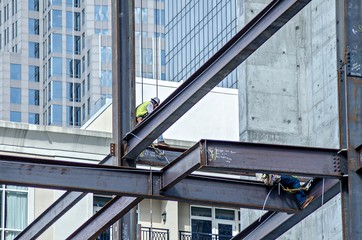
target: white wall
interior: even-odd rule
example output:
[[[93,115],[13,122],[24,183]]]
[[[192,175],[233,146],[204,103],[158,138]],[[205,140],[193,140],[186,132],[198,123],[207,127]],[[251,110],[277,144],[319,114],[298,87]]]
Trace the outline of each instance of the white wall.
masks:
[[[165,139],[174,143],[182,141],[187,141],[196,142],[202,139],[206,139],[227,140],[238,141],[239,136],[238,105],[238,89],[215,88],[202,99],[182,117],[163,134]],[[162,101],[178,87],[180,83],[164,81],[157,81],[150,79],[143,79],[137,78],[136,85],[136,107],[144,101],[148,101],[153,97],[158,96]],[[92,118],[85,124],[85,128],[91,130],[98,130],[112,132],[112,110],[111,103],[100,110],[101,116]]]

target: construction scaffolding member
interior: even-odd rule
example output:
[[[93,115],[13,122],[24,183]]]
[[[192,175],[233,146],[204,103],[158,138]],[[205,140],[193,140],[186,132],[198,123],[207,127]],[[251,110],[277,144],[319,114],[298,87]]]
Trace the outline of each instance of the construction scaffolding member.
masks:
[[[154,109],[158,107],[160,103],[160,99],[157,97],[152,97],[150,101],[146,101],[139,105],[136,109],[136,119],[137,123],[138,123],[142,122],[144,118],[148,116]],[[168,145],[164,140],[162,133],[157,139],[157,145],[160,146],[164,146],[169,147],[169,143]]]

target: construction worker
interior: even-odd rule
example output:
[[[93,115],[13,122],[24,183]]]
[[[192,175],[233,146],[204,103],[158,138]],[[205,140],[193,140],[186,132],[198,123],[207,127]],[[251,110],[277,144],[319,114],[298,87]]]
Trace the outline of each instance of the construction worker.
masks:
[[[289,175],[282,175],[268,174],[256,173],[256,178],[264,183],[264,184],[268,186],[272,186],[278,184],[280,184],[283,190],[295,194],[295,198],[298,204],[298,206],[301,210],[305,208],[311,203],[314,198],[313,196],[307,197],[307,195],[304,189],[306,189],[301,187],[299,179],[293,176]],[[308,189],[309,187],[313,179],[312,179],[307,183],[309,183]]]
[[[283,189],[290,189],[292,190],[290,191],[295,193],[295,198],[297,202],[299,207],[301,210],[305,208],[311,203],[314,198],[313,196],[307,197],[307,195],[305,191],[301,187],[299,179],[293,176],[289,175],[281,175],[280,178],[280,184],[282,185]]]
[[[146,101],[139,105],[136,109],[136,119],[137,123],[138,123],[142,122],[144,118],[150,114],[155,108],[157,108],[160,103],[160,99],[157,97],[152,97],[150,101]],[[166,143],[163,138],[163,137],[162,133],[157,139],[157,145],[160,146],[165,146],[169,147],[169,144]]]

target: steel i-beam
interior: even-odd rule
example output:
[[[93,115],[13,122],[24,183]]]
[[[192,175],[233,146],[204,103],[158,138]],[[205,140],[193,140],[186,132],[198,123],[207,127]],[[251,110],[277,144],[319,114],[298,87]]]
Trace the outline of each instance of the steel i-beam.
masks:
[[[263,144],[210,140],[202,140],[188,150],[175,160],[162,169],[163,173],[163,186],[160,191],[165,191],[173,186],[195,170],[226,173],[260,172],[270,173],[325,177],[341,178],[346,170],[344,163],[346,162],[344,156],[336,149],[331,149],[313,148],[290,146]]]
[[[270,190],[259,182],[192,175],[187,177],[173,187],[160,194],[159,190],[162,184],[162,171],[156,171],[149,172],[144,170],[78,163],[55,161],[40,161],[34,162],[34,159],[8,160],[0,159],[0,183],[26,186],[39,187],[86,192],[90,192],[107,195],[131,196],[135,197],[159,199],[160,200],[172,200],[204,205],[214,205],[241,208],[240,207],[259,209],[263,209],[277,211],[294,212],[298,211],[297,206],[293,198],[287,194],[283,193],[279,196],[276,189],[270,193],[268,202],[264,205],[264,201]]]
[[[15,240],[24,240],[35,239],[39,236],[70,209],[84,197],[88,193],[67,191],[56,201],[50,206],[39,216],[30,224],[17,236],[16,235]],[[108,155],[98,164],[103,165],[112,165],[111,157],[112,156]]]
[[[113,224],[139,203],[143,198],[129,197],[125,197],[116,196],[88,220],[68,237],[67,240],[75,240],[94,239]]]
[[[294,16],[310,2],[310,0],[294,0],[284,1],[274,0],[243,28],[199,69],[182,84],[168,97],[140,124],[132,132],[126,136],[127,144],[126,154],[123,158],[135,159],[140,152],[153,142],[156,138],[173,124],[230,73],[246,59]]]
[[[308,194],[314,196],[315,198],[312,203],[309,204],[307,208],[296,214],[289,214],[281,212],[267,212],[261,217],[261,221],[256,221],[237,235],[231,239],[233,240],[237,240],[241,239],[246,240],[252,240],[257,239],[261,240],[272,239],[276,239],[288,230],[294,226],[319,208],[325,203],[337,195],[340,191],[340,185],[338,180],[334,179],[327,179],[323,180],[318,178],[318,182],[313,182],[313,187]]]

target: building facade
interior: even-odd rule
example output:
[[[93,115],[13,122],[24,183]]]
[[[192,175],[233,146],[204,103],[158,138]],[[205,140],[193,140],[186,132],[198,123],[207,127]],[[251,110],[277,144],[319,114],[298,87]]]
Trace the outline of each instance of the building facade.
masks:
[[[38,0],[21,1],[17,0],[2,0],[0,4],[0,74],[3,85],[0,96],[0,119],[7,121],[78,128],[84,123],[112,97],[112,52],[111,21],[111,0],[92,1],[76,0],[61,1],[57,0],[42,1]],[[164,23],[165,19],[164,5],[163,1],[135,1],[136,76],[143,78],[165,79]]]
[[[196,0],[178,1],[166,0],[165,7],[166,13],[166,24],[165,28],[167,41],[166,42],[166,56],[167,80],[177,82],[184,81],[189,77],[212,56],[229,40],[237,33],[237,15],[236,0],[217,1],[217,0],[210,1]],[[238,88],[237,73],[237,69],[231,73],[218,85],[219,87],[234,88]]]

